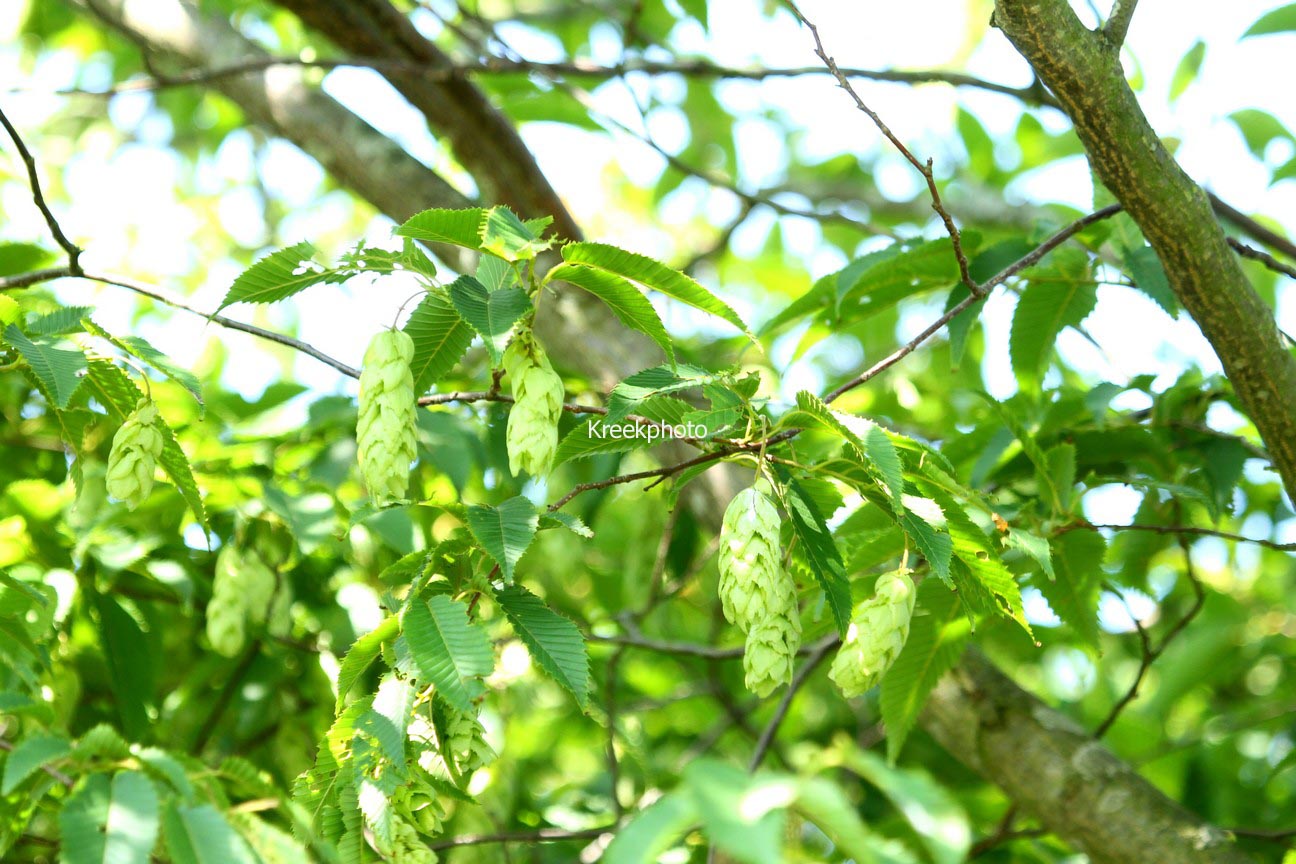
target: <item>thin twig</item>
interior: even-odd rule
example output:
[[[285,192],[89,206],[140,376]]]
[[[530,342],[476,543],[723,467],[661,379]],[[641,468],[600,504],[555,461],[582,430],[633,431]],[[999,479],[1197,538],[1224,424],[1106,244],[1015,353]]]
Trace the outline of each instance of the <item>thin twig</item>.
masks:
[[[1230,246],[1242,257],[1258,261],[1272,271],[1285,275],[1290,278],[1296,279],[1296,267],[1280,262],[1273,256],[1232,237],[1228,237],[1227,240]]]
[[[13,142],[26,169],[33,199],[58,245],[66,252],[68,259],[68,269],[74,274],[80,273],[79,257],[82,250],[68,239],[46,202],[40,183],[36,161],[26,146],[22,138],[3,111],[0,111],[0,122]]]
[[[827,54],[817,27],[804,16],[793,0],[786,0],[793,14],[809,29],[815,45],[815,53],[830,71],[840,86],[851,98],[858,109],[866,115],[889,142],[923,177],[927,185],[933,210],[938,214],[950,238],[962,282],[970,286],[976,284],[969,272],[968,260],[962,244],[961,233],[943,202],[935,179],[932,160],[920,161],[892,131],[877,113],[866,104],[831,56]]]
[[[1221,199],[1213,193],[1207,193],[1212,207],[1215,213],[1255,240],[1281,252],[1289,258],[1296,260],[1296,243],[1259,222]]]
[[[795,697],[815,670],[840,643],[840,637],[833,633],[817,644],[807,659],[795,674],[773,715],[761,735],[748,766],[750,772],[754,772],[759,766],[773,743],[778,730],[786,716]]]
[[[1116,721],[1125,707],[1136,698],[1142,682],[1151,666],[1158,660],[1173,641],[1201,611],[1205,601],[1204,589],[1196,573],[1189,542],[1185,536],[1179,534],[1177,538],[1183,553],[1185,573],[1194,593],[1194,602],[1187,612],[1170,628],[1156,647],[1152,648],[1145,632],[1139,628],[1142,645],[1142,659],[1134,680],[1123,696],[1114,704],[1105,718],[1094,730],[1093,737],[1100,740]]]
[[[1102,29],[1102,35],[1112,47],[1119,49],[1123,44],[1125,40],[1134,15],[1138,0],[1116,0],[1106,23]]]
[[[1059,535],[1076,530],[1101,530],[1146,532],[1169,535],[1185,535],[1214,537],[1230,541],[1251,543],[1267,548],[1279,551],[1296,552],[1296,543],[1283,543],[1261,538],[1255,538],[1211,528],[1181,525],[1125,524],[1102,524],[1083,522],[1077,522],[1059,527],[1054,533]]]
[[[198,315],[225,328],[242,332],[289,347],[320,361],[349,377],[358,378],[360,374],[358,370],[328,355],[311,345],[295,338],[219,315],[205,313],[189,305],[182,300],[159,289],[125,277],[86,272],[79,275],[88,280],[121,287],[169,306]]]
[[[261,644],[259,638],[248,645],[243,656],[224,684],[213,703],[191,746],[191,752],[196,755],[201,754],[237,691],[241,686],[244,678],[259,655]]]
[[[462,835],[428,843],[427,848],[436,851],[452,848],[500,843],[548,843],[581,840],[596,839],[616,829],[617,825],[613,823],[602,827],[572,831],[550,828],[541,829],[533,831],[505,832],[493,834]]]
[[[47,764],[42,764],[39,769],[65,787],[71,789],[75,784],[75,780],[66,774]],[[6,739],[0,738],[0,750],[7,752],[11,752],[15,749],[15,745]]]
[[[824,401],[830,403],[845,393],[866,383],[878,374],[894,365],[947,325],[960,314],[984,298],[990,290],[1040,260],[1049,252],[1088,226],[1111,216],[1120,211],[1120,205],[1113,204],[1074,221],[1050,237],[1025,256],[1007,267],[984,283],[971,282],[969,296],[942,315],[906,344],[877,362],[854,378],[836,388],[824,397]]]
[[[54,91],[51,95],[105,97],[209,83],[231,77],[259,73],[275,67],[313,68],[328,71],[340,68],[365,68],[380,72],[416,73],[425,80],[441,83],[474,76],[521,74],[561,75],[569,78],[603,80],[638,74],[654,76],[675,75],[696,79],[761,81],[828,74],[822,66],[736,68],[701,60],[665,61],[631,60],[607,66],[582,60],[546,62],[490,57],[478,62],[431,68],[428,64],[410,61],[356,58],[305,58],[282,56],[250,58],[223,66],[133,79],[102,89],[67,88]],[[1053,107],[1056,103],[1043,87],[1013,87],[962,73],[939,70],[876,70],[850,67],[841,70],[848,78],[914,85],[937,84],[976,89],[1011,96],[1027,104]],[[27,88],[10,88],[8,92],[29,92]]]

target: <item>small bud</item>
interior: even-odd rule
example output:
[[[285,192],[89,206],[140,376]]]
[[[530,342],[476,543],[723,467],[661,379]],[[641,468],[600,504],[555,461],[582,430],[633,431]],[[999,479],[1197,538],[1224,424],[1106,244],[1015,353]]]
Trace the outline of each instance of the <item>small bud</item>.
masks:
[[[884,574],[878,578],[874,596],[862,601],[856,608],[845,638],[832,665],[829,676],[847,698],[858,696],[875,686],[895,661],[907,639],[916,596],[915,588],[907,570],[901,569]]]
[[[108,462],[106,477],[107,492],[113,497],[123,501],[131,511],[145,500],[152,490],[157,462],[162,453],[164,441],[160,425],[160,416],[154,403],[149,398],[140,398],[135,409],[125,420],[114,436]]]

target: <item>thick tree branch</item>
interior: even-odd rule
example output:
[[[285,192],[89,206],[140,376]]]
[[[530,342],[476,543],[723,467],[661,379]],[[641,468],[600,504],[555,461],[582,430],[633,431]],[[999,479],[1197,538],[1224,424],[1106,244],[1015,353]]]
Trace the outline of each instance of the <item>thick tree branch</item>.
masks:
[[[1078,725],[1019,688],[978,651],[970,649],[960,666],[938,684],[921,719],[925,728],[955,757],[1002,788],[1029,815],[1100,864],[1243,864],[1249,860],[1220,829],[1205,822],[1170,800]]]
[[[279,66],[213,80],[213,86],[239,106],[259,126],[290,141],[315,158],[330,175],[393,220],[399,222],[428,207],[454,208],[472,206],[473,202],[385,136],[329,96],[307,83],[304,69]],[[131,3],[126,0],[73,0],[139,46],[146,58],[161,59],[193,71],[264,59],[266,54],[220,18],[205,16],[183,0],[157,0],[148,4]],[[454,267],[467,266],[468,260],[458,248],[448,246],[434,251]]]
[[[1160,258],[1171,285],[1214,348],[1242,404],[1263,438],[1289,494],[1296,501],[1296,359],[1286,350],[1272,311],[1251,286],[1212,212],[1208,195],[1178,166],[1148,122],[1125,78],[1117,50],[1104,37],[1085,28],[1065,0],[997,0],[994,21],[1057,97],[1085,147],[1095,173],[1135,219]]]
[[[426,72],[455,68],[450,58],[416,29],[405,13],[395,8],[388,0],[275,0],[276,4],[297,14],[301,20],[356,58],[415,63],[421,68],[413,72],[386,71],[386,77],[426,118],[434,130],[447,138],[456,156],[481,187],[484,201],[507,204],[523,216],[554,216],[554,231],[562,238],[576,240],[581,238],[581,231],[529,151],[512,123],[499,112],[470,80],[453,76],[444,81],[433,80]]]

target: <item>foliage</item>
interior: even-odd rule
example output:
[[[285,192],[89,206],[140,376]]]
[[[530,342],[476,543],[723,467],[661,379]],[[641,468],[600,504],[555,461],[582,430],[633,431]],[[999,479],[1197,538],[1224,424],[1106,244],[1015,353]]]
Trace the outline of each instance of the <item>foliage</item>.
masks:
[[[426,208],[373,236],[359,206],[338,230],[299,240],[281,199],[266,208],[273,249],[220,249],[246,266],[222,283],[210,354],[188,365],[158,349],[156,308],[120,317],[77,302],[65,283],[0,286],[0,413],[0,857],[7,861],[329,862],[509,860],[499,844],[523,841],[533,861],[866,861],[958,864],[985,835],[991,861],[1065,861],[1071,851],[1042,831],[1011,835],[1016,803],[943,753],[920,719],[933,691],[969,649],[983,652],[1136,764],[1164,792],[1215,824],[1282,830],[1296,796],[1291,727],[1292,513],[1229,380],[1186,360],[1176,376],[1120,375],[1067,349],[1102,311],[1140,294],[1172,317],[1182,312],[1161,260],[1129,216],[1086,219],[1050,200],[1028,215],[928,226],[928,193],[860,219],[826,209],[838,190],[871,183],[881,157],[814,160],[790,147],[783,170],[813,208],[743,192],[741,219],[690,260],[686,229],[654,258],[634,242],[563,237],[561,213],[519,212],[505,205]],[[709,77],[680,74],[676,105],[654,90],[645,111],[679,110],[691,135],[646,189],[623,182],[628,212],[658,229],[692,184],[744,177],[735,142],[741,122]],[[643,3],[630,23],[543,3],[513,24],[582,58],[612,31],[629,57],[677,49],[679,31],[717,26],[703,2]],[[281,330],[327,304],[336,290],[394,311],[393,349],[358,371]],[[954,119],[967,164],[995,190],[1080,151],[1073,137],[1020,115],[1011,168],[974,112],[962,106]],[[581,101],[584,85],[542,75],[490,74],[475,82],[515,125],[538,119],[586,129],[618,126]],[[195,173],[248,119],[202,89],[159,89],[146,111],[177,130],[168,145]],[[23,23],[33,57],[68,48],[120,79],[140,71],[132,40],[34,4]],[[308,57],[324,42],[276,4],[216,4],[257,39]],[[315,387],[296,360],[324,363],[392,400],[360,447],[384,458],[362,483],[354,392]],[[109,496],[114,436],[139,437],[138,405],[148,407],[148,476],[121,502]],[[241,385],[219,327],[257,335],[283,364],[259,395]],[[0,278],[38,271],[69,251],[55,235],[50,245],[0,244]],[[1248,108],[1229,115],[1257,159],[1292,133],[1266,111]],[[760,631],[778,624],[777,672],[743,678]],[[613,375],[581,355],[625,342],[649,358]],[[758,207],[779,212],[752,253],[730,237]],[[1173,73],[1172,100],[1201,74],[1207,46],[1197,41]],[[789,226],[809,224],[832,266],[805,265]],[[995,347],[982,318],[993,290],[1016,299],[999,313],[1007,345]],[[490,22],[461,9],[436,38],[445,48]],[[1267,13],[1245,35],[1268,36],[1295,28],[1290,5]],[[1012,395],[992,395],[987,370],[995,357],[1011,377]],[[758,531],[724,509],[759,498]],[[81,120],[56,134],[89,140],[102,126]],[[751,621],[728,608],[760,593]],[[576,311],[608,330],[581,333]],[[1273,297],[1272,275],[1257,268],[1254,280]],[[1114,200],[1095,180],[1095,209]]]

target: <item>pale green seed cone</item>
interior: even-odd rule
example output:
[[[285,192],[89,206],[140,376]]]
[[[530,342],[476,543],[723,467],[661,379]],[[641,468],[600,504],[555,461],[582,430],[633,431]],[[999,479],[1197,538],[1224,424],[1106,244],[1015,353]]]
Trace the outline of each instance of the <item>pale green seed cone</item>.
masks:
[[[454,759],[458,770],[461,774],[473,771],[491,762],[496,758],[496,754],[485,741],[483,728],[477,717],[470,713],[461,712],[448,705],[446,711],[448,717],[447,742],[450,754]]]
[[[766,697],[778,687],[791,681],[796,653],[800,644],[800,623],[794,606],[790,615],[772,616],[756,625],[748,633],[744,655],[745,687],[758,696]]]
[[[217,556],[211,597],[206,610],[206,631],[209,642],[218,654],[232,658],[239,654],[246,643],[247,617],[241,567],[242,557],[237,548],[231,543],[222,548]]]
[[[427,847],[415,828],[403,819],[395,818],[392,822],[392,849],[389,860],[395,864],[437,864],[438,859],[436,853]]]
[[[903,569],[884,574],[878,578],[874,596],[860,603],[855,610],[845,638],[832,665],[829,676],[847,698],[858,696],[875,686],[895,661],[908,637],[916,593],[907,571]]]
[[[106,487],[109,495],[122,501],[132,510],[145,500],[153,488],[155,470],[163,449],[164,437],[159,427],[160,415],[151,400],[142,398],[114,435],[106,473]]]
[[[779,542],[780,524],[777,509],[767,496],[752,487],[738,493],[727,507],[722,523],[718,552],[719,594],[725,618],[745,632],[768,614],[766,610],[778,602],[776,597],[782,594],[784,583],[791,584],[789,576],[782,569]]]
[[[558,428],[564,394],[562,379],[552,368],[543,349],[529,334],[524,332],[515,337],[506,350],[503,361],[514,399],[507,426],[506,437],[511,473],[517,475],[523,471],[534,477],[544,477],[549,473],[558,444]]]
[[[403,498],[408,490],[410,466],[416,456],[416,402],[410,365],[414,352],[413,342],[407,334],[398,330],[385,330],[374,336],[365,353],[360,381],[357,445],[361,473],[372,500],[379,504]]]

